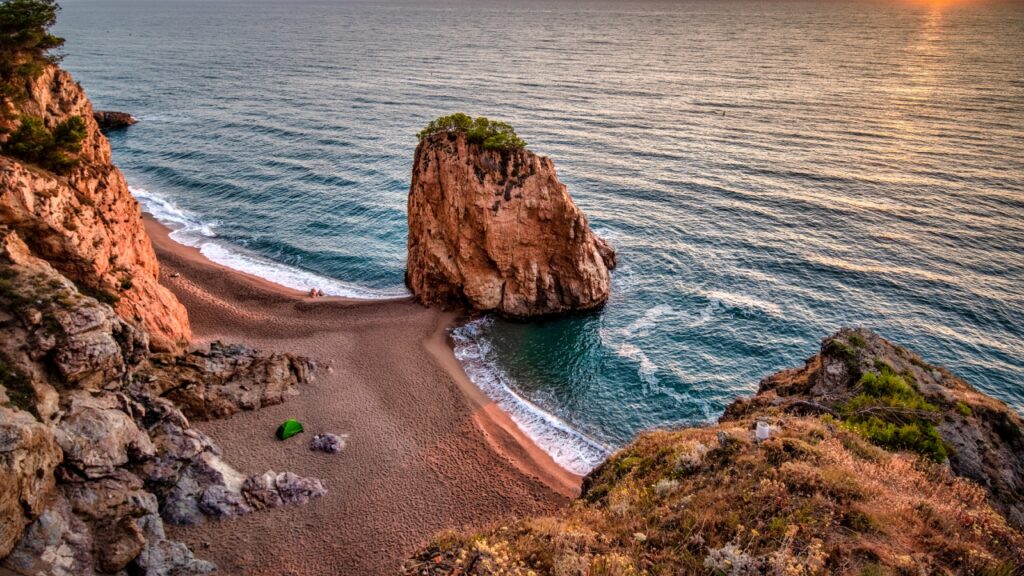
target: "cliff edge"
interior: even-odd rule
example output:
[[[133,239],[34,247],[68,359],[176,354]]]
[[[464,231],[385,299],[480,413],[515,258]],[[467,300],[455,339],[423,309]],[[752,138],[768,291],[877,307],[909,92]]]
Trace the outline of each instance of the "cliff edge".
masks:
[[[51,64],[35,77],[20,81],[21,95],[4,101],[0,124],[4,134],[0,136],[0,222],[17,233],[35,255],[48,262],[85,292],[111,305],[122,318],[147,331],[155,348],[168,350],[187,342],[191,336],[187,312],[171,292],[158,283],[159,264],[143,226],[139,204],[131,195],[121,172],[112,164],[110,145],[94,119],[92,107],[83,90],[68,73]],[[40,142],[61,127],[72,127],[81,147],[57,167],[48,165],[35,150],[46,146]]]
[[[432,123],[417,146],[408,201],[409,236],[406,283],[421,304],[498,313],[506,317],[523,318],[601,307],[610,294],[609,270],[615,266],[615,252],[590,230],[586,218],[570,198],[566,186],[558,180],[552,160],[526,150],[507,125],[455,114]],[[494,138],[511,133],[511,139]]]

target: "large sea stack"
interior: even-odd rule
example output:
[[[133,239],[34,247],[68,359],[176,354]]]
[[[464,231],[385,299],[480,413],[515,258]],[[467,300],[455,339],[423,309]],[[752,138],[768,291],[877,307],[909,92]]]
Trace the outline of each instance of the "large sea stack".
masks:
[[[423,135],[416,151],[408,203],[409,231],[406,283],[419,302],[444,308],[466,308],[477,311],[496,312],[506,317],[523,318],[598,308],[607,301],[610,290],[609,270],[615,266],[615,252],[589,229],[587,219],[570,198],[566,186],[558,180],[552,160],[517,146],[490,146],[480,138],[474,138],[471,130],[442,129]]]

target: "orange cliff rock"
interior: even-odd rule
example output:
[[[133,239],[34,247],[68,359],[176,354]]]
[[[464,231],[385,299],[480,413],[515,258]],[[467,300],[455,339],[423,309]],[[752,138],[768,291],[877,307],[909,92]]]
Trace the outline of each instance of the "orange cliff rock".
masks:
[[[37,256],[49,262],[82,289],[108,301],[122,318],[143,327],[150,333],[152,345],[158,349],[171,349],[189,340],[191,336],[186,310],[170,291],[158,283],[159,266],[149,238],[144,230],[139,203],[130,195],[124,176],[112,163],[109,143],[94,120],[92,107],[83,90],[67,72],[51,66],[30,84],[27,99],[17,102],[0,125],[13,130],[19,115],[39,116],[49,128],[73,116],[79,116],[86,122],[87,134],[83,142],[78,165],[63,176],[5,155],[0,155],[0,223],[14,229]]]
[[[490,150],[468,140],[462,132],[441,132],[423,138],[416,151],[408,203],[409,236],[406,283],[420,303],[448,308],[464,307],[478,311],[493,311],[507,317],[521,318],[597,308],[605,303],[610,293],[609,270],[615,266],[615,252],[590,230],[586,219],[557,178],[553,162],[528,150]]]

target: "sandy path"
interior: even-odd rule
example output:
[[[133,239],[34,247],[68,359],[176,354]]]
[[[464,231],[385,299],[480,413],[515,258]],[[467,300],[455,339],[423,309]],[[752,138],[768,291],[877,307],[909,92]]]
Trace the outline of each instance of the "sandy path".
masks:
[[[257,348],[305,354],[331,370],[321,369],[314,383],[301,387],[301,394],[281,405],[197,425],[221,446],[228,461],[245,473],[288,470],[323,479],[329,494],[309,505],[262,512],[237,519],[172,530],[172,534],[229,574],[360,575],[391,574],[414,548],[443,528],[486,524],[557,507],[578,490],[579,479],[562,469],[520,433],[517,427],[466,378],[447,345],[446,330],[454,316],[426,309],[409,301],[356,302],[338,298],[311,300],[296,292],[210,263],[196,251],[173,243],[160,225],[147,218],[147,227],[162,263],[162,279],[188,308],[197,344],[216,339],[246,343]],[[324,455],[307,450],[310,434],[323,431],[348,434],[348,447],[339,455]],[[305,423],[307,434],[282,443],[273,438],[278,423],[292,416]]]

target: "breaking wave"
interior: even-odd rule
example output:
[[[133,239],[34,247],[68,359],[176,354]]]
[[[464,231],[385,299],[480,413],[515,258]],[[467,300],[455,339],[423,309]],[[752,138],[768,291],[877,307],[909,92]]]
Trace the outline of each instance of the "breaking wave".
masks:
[[[483,328],[494,320],[490,318],[482,318],[467,323],[452,330],[451,335],[454,342],[455,355],[474,384],[498,405],[536,444],[553,458],[557,464],[574,473],[584,475],[592,470],[610,455],[611,449],[603,444],[586,436],[561,419],[538,406],[515,391],[510,377],[497,367],[491,356],[493,352],[490,343],[483,334]]]
[[[368,288],[317,274],[309,271],[275,262],[223,241],[217,240],[216,221],[206,222],[164,197],[143,188],[129,187],[132,194],[141,203],[143,210],[171,229],[170,238],[181,244],[199,249],[204,256],[215,263],[268,280],[276,284],[305,292],[314,287],[323,290],[325,295],[365,299],[384,299],[406,297],[408,293],[404,288],[378,289]]]

